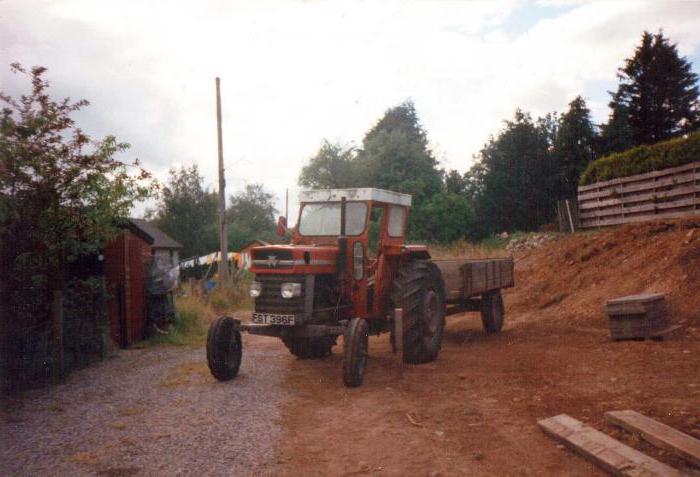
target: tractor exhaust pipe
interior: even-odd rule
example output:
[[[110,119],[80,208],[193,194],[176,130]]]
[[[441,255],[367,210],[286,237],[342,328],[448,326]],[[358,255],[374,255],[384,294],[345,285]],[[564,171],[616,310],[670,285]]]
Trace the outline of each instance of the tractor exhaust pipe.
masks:
[[[338,239],[337,269],[338,275],[341,280],[344,278],[347,264],[347,248],[346,225],[346,197],[341,197],[340,222],[340,235]]]

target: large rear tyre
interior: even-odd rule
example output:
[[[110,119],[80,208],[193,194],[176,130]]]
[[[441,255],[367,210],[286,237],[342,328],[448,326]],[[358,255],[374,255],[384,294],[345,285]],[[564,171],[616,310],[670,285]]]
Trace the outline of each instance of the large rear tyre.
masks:
[[[236,329],[236,321],[230,317],[224,316],[216,319],[211,325],[208,332],[207,343],[207,361],[211,373],[217,380],[222,381],[233,379],[238,374],[242,357],[242,343],[240,331]]]
[[[336,336],[310,337],[295,337],[281,338],[285,345],[293,355],[301,359],[317,359],[325,357],[331,354],[331,349],[336,343]]]
[[[504,305],[500,289],[482,294],[481,305],[481,316],[484,329],[487,333],[492,334],[500,332],[502,328],[504,320]]]
[[[445,297],[444,284],[441,273],[435,264],[428,260],[414,260],[400,267],[392,286],[391,297],[392,307],[403,309],[403,358],[405,363],[416,364],[427,363],[436,360],[440,350],[445,322]]]
[[[357,387],[362,384],[367,363],[368,355],[368,343],[369,329],[367,321],[361,318],[355,318],[351,320],[344,337],[343,381],[346,387]]]

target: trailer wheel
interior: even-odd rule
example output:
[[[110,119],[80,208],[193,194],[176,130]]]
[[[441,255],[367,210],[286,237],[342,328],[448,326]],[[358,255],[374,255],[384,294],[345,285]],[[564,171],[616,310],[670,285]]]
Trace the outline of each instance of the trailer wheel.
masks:
[[[367,363],[368,355],[368,343],[369,329],[367,321],[361,318],[355,318],[351,320],[344,337],[343,379],[345,386],[350,387],[357,387],[362,384]]]
[[[504,320],[504,304],[500,290],[483,293],[481,301],[481,316],[484,329],[489,334],[501,332]]]
[[[392,286],[391,299],[393,308],[403,308],[403,358],[406,363],[415,364],[427,363],[436,360],[440,350],[445,322],[445,299],[444,284],[441,273],[435,264],[427,260],[414,260],[399,268],[397,275]]]
[[[217,380],[222,381],[233,379],[238,374],[242,357],[242,343],[240,331],[236,330],[236,323],[234,319],[230,317],[224,316],[216,319],[210,326],[207,339],[207,361],[211,373]]]
[[[281,339],[285,345],[293,355],[301,359],[316,359],[325,357],[331,354],[331,349],[336,343],[337,338],[334,336],[324,336],[320,337],[286,337]]]

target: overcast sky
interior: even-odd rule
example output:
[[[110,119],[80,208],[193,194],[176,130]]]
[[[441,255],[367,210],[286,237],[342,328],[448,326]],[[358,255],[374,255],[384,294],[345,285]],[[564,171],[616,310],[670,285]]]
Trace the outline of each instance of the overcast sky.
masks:
[[[262,182],[276,197],[282,212],[285,188],[290,187],[290,203],[296,202],[296,181],[303,163],[317,150],[323,138],[359,145],[364,134],[387,109],[411,97],[437,157],[445,169],[467,170],[480,147],[518,107],[537,115],[564,110],[576,94],[584,95],[597,123],[607,119],[608,90],[616,88],[616,69],[632,54],[643,30],[662,30],[700,70],[700,1],[609,1],[603,2],[527,1],[196,1],[0,0],[0,90],[15,94],[27,87],[8,71],[9,62],[47,66],[54,97],[88,98],[92,105],[77,117],[80,126],[96,138],[110,133],[133,146],[125,158],[138,157],[161,181],[167,178],[168,168],[197,163],[212,190],[217,187],[214,76],[221,76],[227,193],[237,192],[248,183]]]

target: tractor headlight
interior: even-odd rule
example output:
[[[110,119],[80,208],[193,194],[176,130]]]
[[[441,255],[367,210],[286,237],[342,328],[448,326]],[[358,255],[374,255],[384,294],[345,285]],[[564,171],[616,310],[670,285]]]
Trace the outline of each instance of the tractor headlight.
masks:
[[[286,299],[292,299],[290,298],[301,296],[301,292],[302,288],[300,283],[283,283],[281,287],[281,296]]]
[[[256,298],[261,295],[262,289],[262,284],[259,282],[255,282],[255,281],[250,284],[249,292],[249,296],[252,298]]]

